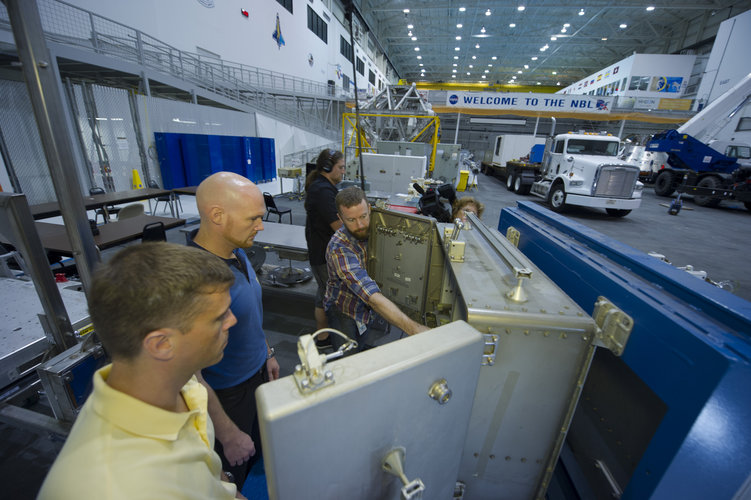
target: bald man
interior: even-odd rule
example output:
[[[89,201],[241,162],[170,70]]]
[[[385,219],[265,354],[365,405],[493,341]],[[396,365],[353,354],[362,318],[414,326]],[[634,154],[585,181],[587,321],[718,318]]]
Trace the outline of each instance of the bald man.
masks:
[[[262,194],[256,185],[242,176],[229,172],[218,172],[205,179],[197,188],[196,199],[201,225],[190,244],[222,258],[236,276],[230,291],[231,299],[230,307],[238,322],[230,329],[228,342],[221,362],[202,370],[202,376],[209,393],[208,410],[216,429],[216,448],[225,470],[231,473],[237,487],[240,491],[252,464],[260,456],[260,437],[254,392],[261,383],[279,378],[279,365],[272,350],[268,345],[263,329],[261,286],[243,249],[252,246],[256,234],[263,229],[263,217],[266,210]]]

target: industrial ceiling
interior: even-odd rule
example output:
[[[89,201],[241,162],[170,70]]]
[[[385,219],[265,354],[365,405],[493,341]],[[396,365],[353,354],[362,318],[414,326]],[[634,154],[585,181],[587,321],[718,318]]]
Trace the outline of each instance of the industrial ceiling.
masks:
[[[685,50],[708,51],[720,23],[751,8],[751,1],[692,1],[680,0],[656,2],[621,0],[590,0],[575,2],[556,0],[362,0],[357,7],[401,78],[410,81],[534,85],[563,87],[635,53],[680,53]]]

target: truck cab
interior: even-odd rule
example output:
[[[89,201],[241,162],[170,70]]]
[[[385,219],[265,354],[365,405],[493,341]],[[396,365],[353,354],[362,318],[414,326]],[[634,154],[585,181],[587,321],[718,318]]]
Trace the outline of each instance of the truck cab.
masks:
[[[569,132],[565,134],[558,134],[548,145],[543,162],[541,179],[532,185],[531,193],[547,200],[553,211],[562,212],[566,205],[573,205],[605,209],[610,216],[621,217],[640,206],[643,186],[638,180],[640,168],[617,158],[621,144],[618,138],[610,135]]]

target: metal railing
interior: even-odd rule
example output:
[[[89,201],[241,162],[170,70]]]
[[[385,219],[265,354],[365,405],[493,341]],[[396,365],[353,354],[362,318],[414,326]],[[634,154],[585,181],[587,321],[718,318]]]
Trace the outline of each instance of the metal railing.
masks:
[[[173,76],[201,88],[260,110],[271,113],[292,123],[327,132],[336,132],[337,126],[325,126],[319,116],[301,109],[293,100],[300,97],[313,99],[342,100],[352,97],[352,92],[344,92],[334,86],[285,74],[180,50],[149,35],[120,23],[58,0],[39,0],[39,8],[44,32],[49,41],[118,58]],[[8,14],[4,5],[0,2],[0,29],[10,30]],[[283,101],[277,102],[280,93]]]

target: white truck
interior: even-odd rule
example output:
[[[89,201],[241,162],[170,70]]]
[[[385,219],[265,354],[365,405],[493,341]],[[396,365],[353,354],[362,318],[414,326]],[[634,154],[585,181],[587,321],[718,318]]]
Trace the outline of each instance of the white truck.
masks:
[[[553,139],[548,141],[538,180],[531,185],[531,193],[547,200],[553,211],[560,212],[568,205],[572,205],[596,208],[604,208],[611,217],[623,217],[640,206],[643,186],[639,179],[639,168],[617,158],[620,142],[618,138],[610,135],[583,133],[567,133],[558,135]]]
[[[528,156],[533,145],[545,143],[545,138],[532,135],[508,134],[503,134],[495,137],[492,153],[492,159],[489,163],[485,165],[485,173],[492,173],[508,179],[507,162],[517,160],[523,157]]]

